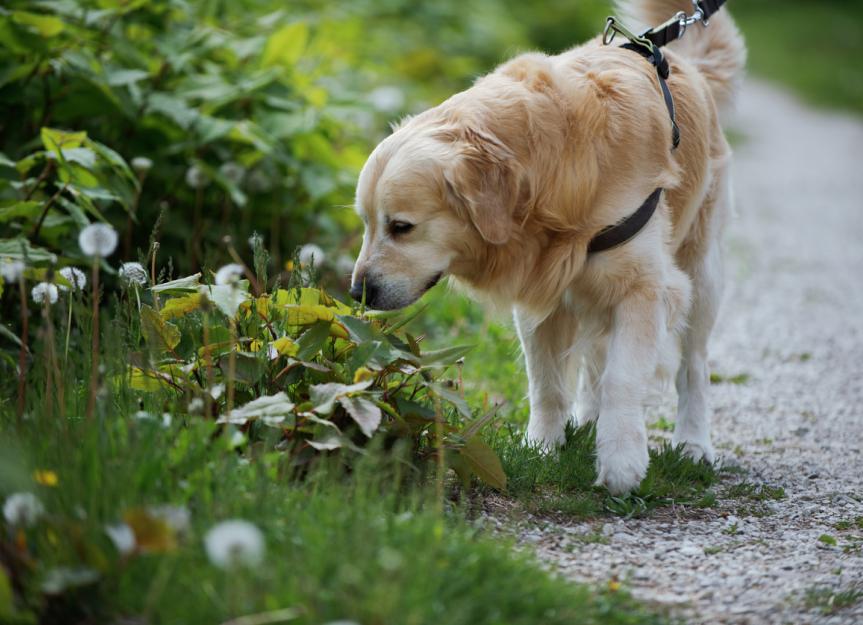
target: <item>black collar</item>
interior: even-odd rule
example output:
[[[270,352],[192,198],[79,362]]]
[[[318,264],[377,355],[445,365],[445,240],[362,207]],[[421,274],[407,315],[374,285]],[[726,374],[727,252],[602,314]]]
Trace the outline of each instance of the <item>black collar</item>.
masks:
[[[663,189],[657,187],[635,212],[616,224],[606,227],[590,240],[588,245],[587,252],[592,253],[608,250],[623,244],[637,235],[648,222],[656,209]]]

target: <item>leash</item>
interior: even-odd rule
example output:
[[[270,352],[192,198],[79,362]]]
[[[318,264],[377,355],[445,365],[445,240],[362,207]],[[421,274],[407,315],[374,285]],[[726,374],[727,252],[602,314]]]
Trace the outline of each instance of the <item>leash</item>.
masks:
[[[676,149],[680,142],[680,130],[676,120],[676,113],[673,97],[667,83],[670,73],[670,67],[660,48],[682,37],[688,27],[699,22],[706,27],[711,16],[718,11],[727,0],[692,0],[694,11],[690,16],[681,10],[662,25],[649,29],[640,35],[635,35],[613,16],[607,18],[602,40],[603,45],[610,45],[618,33],[629,41],[619,47],[635,52],[643,57],[655,67],[659,84],[672,126],[672,150]],[[649,221],[656,209],[663,189],[658,187],[635,212],[616,224],[603,228],[588,244],[587,253],[593,253],[603,251],[622,245],[634,237]]]

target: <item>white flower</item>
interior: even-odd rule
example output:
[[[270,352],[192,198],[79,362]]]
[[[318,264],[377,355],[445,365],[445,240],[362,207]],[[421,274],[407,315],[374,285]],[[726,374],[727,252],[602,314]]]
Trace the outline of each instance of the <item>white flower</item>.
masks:
[[[4,281],[8,283],[14,283],[18,281],[23,274],[25,267],[24,263],[20,261],[8,259],[2,259],[0,262],[0,275],[2,275]]]
[[[120,523],[112,525],[106,525],[104,529],[108,536],[114,544],[118,552],[122,555],[127,555],[133,552],[136,547],[136,541],[134,532],[128,524],[124,523]]]
[[[122,264],[119,270],[119,276],[127,285],[145,285],[147,282],[147,273],[145,268],[140,263],[134,262],[127,262]]]
[[[33,525],[44,513],[44,507],[40,500],[33,494],[24,492],[12,494],[6,500],[3,507],[3,514],[8,523],[15,526],[24,525]]]
[[[198,189],[206,187],[209,183],[209,180],[205,173],[197,166],[193,165],[186,171],[185,178],[186,184],[193,189]]]
[[[219,286],[236,284],[244,275],[244,270],[243,266],[237,263],[230,263],[220,268],[215,275],[215,284]]]
[[[31,295],[34,302],[38,304],[44,303],[47,299],[48,303],[53,304],[57,302],[59,293],[56,285],[45,282],[41,282],[31,289]]]
[[[222,164],[219,169],[219,173],[228,181],[236,185],[241,184],[245,176],[246,172],[245,168],[233,161],[229,161]]]
[[[405,98],[402,90],[394,86],[382,86],[375,89],[369,94],[368,99],[374,108],[381,112],[388,113],[392,113],[401,110],[404,105]]]
[[[264,241],[263,240],[263,236],[256,232],[249,237],[248,242],[250,247],[254,249],[258,245],[263,246]]]
[[[132,158],[131,165],[134,170],[140,174],[145,173],[151,169],[153,165],[153,161],[146,157],[140,156]]]
[[[71,291],[77,291],[82,290],[86,287],[87,281],[85,273],[76,267],[64,267],[58,271],[62,277],[70,283],[71,287]],[[66,287],[65,285],[60,285],[59,288],[64,291],[70,290],[70,287]]]
[[[319,267],[325,260],[325,254],[321,247],[313,243],[309,243],[302,247],[299,252],[299,260],[302,265],[310,265],[313,263]]]
[[[218,567],[227,569],[239,565],[255,566],[262,561],[264,553],[264,538],[262,533],[254,524],[238,519],[221,522],[209,530],[204,539],[206,551],[210,561]]]
[[[116,231],[112,226],[102,223],[95,223],[87,226],[79,233],[79,245],[84,254],[91,257],[106,257],[111,255],[116,248],[118,241],[118,236]]]
[[[212,386],[210,390],[210,394],[213,399],[218,400],[225,391],[225,384],[217,384]]]
[[[202,398],[196,397],[190,401],[187,408],[189,413],[195,413],[202,412],[205,406]]]

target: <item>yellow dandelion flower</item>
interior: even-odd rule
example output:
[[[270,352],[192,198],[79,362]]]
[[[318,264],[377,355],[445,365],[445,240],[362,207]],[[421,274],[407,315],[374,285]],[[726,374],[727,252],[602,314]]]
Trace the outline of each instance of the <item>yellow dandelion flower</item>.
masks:
[[[615,579],[612,579],[608,581],[608,588],[610,592],[617,592],[621,587],[621,583]]]
[[[51,470],[36,470],[33,476],[35,481],[39,484],[44,486],[53,487],[57,486],[59,480],[57,474]]]
[[[284,265],[285,269],[285,270],[290,272],[294,270],[294,264],[293,260],[287,260]]]

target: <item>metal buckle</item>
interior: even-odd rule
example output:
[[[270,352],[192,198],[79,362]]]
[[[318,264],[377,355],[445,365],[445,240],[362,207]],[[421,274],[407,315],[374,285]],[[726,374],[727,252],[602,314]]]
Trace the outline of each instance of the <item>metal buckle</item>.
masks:
[[[612,43],[617,33],[621,34],[633,43],[642,46],[652,54],[656,46],[650,40],[644,37],[636,35],[630,31],[624,26],[613,16],[609,16],[607,19],[605,28],[604,28],[602,41],[603,45],[608,45]]]

